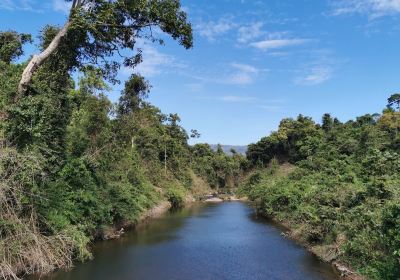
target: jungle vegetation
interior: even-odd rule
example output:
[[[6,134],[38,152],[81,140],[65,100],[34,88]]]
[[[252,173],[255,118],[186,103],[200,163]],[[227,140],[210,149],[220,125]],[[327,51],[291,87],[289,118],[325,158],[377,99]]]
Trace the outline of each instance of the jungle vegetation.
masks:
[[[266,216],[272,217],[285,223],[292,231],[292,235],[297,239],[312,246],[314,252],[328,261],[336,260],[346,264],[372,279],[399,279],[400,271],[400,94],[394,94],[388,98],[388,104],[381,114],[368,114],[343,123],[329,114],[323,115],[321,124],[315,123],[311,118],[301,115],[294,119],[286,119],[282,120],[277,131],[249,146],[247,156],[253,171],[241,188],[240,192],[255,201],[259,212]]]
[[[175,206],[181,206],[187,194],[199,194],[198,189],[233,187],[238,182],[234,178],[240,171],[241,155],[228,156],[220,151],[213,152],[207,144],[189,145],[188,138],[200,135],[194,130],[189,133],[182,128],[178,114],[165,114],[146,101],[151,89],[149,82],[142,76],[134,74],[126,80],[118,102],[114,104],[106,97],[114,84],[120,83],[117,74],[120,67],[133,67],[142,61],[141,52],[136,46],[138,40],[148,40],[164,44],[162,40],[153,36],[152,28],[157,28],[177,41],[185,48],[192,48],[192,28],[178,0],[109,1],[103,0],[74,0],[68,19],[63,27],[46,25],[40,32],[38,55],[24,54],[24,44],[33,42],[33,36],[8,30],[0,32],[0,261],[0,278],[15,279],[22,275],[36,272],[45,273],[57,268],[68,267],[75,261],[82,261],[91,257],[89,245],[94,239],[103,237],[110,229],[135,224],[146,210],[167,199]],[[130,53],[125,57],[119,57],[119,53]]]
[[[134,73],[125,81],[118,80],[118,70],[122,67],[134,67],[143,60],[137,45],[141,40],[164,43],[151,28],[157,28],[187,49],[193,46],[192,28],[178,0],[71,0],[71,11],[63,26],[44,26],[39,35],[38,54],[24,54],[24,44],[35,42],[31,34],[21,34],[11,30],[0,31],[0,277],[14,279],[24,274],[38,272],[45,273],[91,257],[89,246],[94,239],[103,237],[108,230],[136,223],[144,212],[162,200],[168,200],[177,207],[183,204],[187,194],[200,194],[199,189],[233,189],[241,183],[240,193],[255,201],[259,212],[285,222],[300,240],[312,245],[313,249],[327,260],[340,260],[372,279],[398,279],[400,273],[400,94],[393,94],[388,100],[388,107],[380,114],[369,114],[344,123],[328,114],[324,115],[320,124],[305,116],[281,120],[279,130],[248,146],[247,159],[237,153],[227,157],[220,146],[215,152],[208,144],[188,145],[188,139],[199,135],[197,131],[185,132],[177,114],[166,114],[146,100],[152,89],[146,78]],[[124,86],[118,102],[112,104],[107,95],[114,85],[122,82]],[[247,173],[247,180],[241,184],[242,173]]]

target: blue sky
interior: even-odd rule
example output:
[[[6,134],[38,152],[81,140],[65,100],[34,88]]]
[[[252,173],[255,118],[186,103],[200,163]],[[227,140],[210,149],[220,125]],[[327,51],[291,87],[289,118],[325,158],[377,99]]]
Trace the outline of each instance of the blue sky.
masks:
[[[295,117],[301,113],[319,121],[323,113],[328,112],[344,121],[366,113],[382,112],[389,94],[399,91],[400,0],[184,0],[180,0],[194,27],[194,49],[186,50],[171,40],[166,40],[165,47],[141,41],[144,52],[144,61],[136,70],[145,76],[153,86],[149,100],[166,112],[176,112],[181,116],[183,125],[187,130],[196,129],[203,135],[196,142],[232,144],[249,144],[277,129],[280,119],[287,117]],[[67,5],[61,0],[0,0],[0,30],[12,29],[37,35],[40,28],[47,24],[61,24],[65,21]],[[109,96],[115,102],[118,98],[119,88],[115,87]],[[123,69],[119,77],[126,79],[131,71]],[[29,46],[28,51],[35,51],[34,46]]]

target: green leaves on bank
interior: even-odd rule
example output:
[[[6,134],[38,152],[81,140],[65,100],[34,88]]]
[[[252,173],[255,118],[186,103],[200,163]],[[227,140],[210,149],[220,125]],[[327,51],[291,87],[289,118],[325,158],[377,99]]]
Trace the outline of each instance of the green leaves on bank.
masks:
[[[388,107],[382,114],[366,115],[359,117],[354,121],[342,123],[328,114],[323,115],[322,124],[316,124],[309,118],[300,116],[296,119],[287,119],[282,121],[277,132],[263,138],[257,143],[250,145],[247,155],[254,168],[258,170],[242,186],[240,192],[256,202],[259,211],[265,215],[272,216],[286,223],[292,230],[292,234],[298,239],[309,244],[322,257],[328,260],[336,259],[348,264],[372,279],[398,279],[400,272],[400,229],[399,206],[400,202],[400,113],[390,107],[397,105],[390,97]],[[276,160],[285,163],[277,169],[273,167]]]

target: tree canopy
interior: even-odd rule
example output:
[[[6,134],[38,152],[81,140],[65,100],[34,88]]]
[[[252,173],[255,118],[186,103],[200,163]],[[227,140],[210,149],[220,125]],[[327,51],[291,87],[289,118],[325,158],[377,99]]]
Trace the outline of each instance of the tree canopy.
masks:
[[[116,74],[121,65],[132,68],[142,61],[140,48],[135,50],[138,41],[145,39],[163,44],[163,40],[157,36],[157,29],[169,35],[186,48],[191,48],[193,43],[192,29],[185,12],[181,10],[180,1],[175,0],[77,0],[72,2],[71,10],[66,23],[60,28],[45,29],[45,37],[42,52],[33,56],[24,70],[18,89],[17,99],[28,90],[35,72],[51,56],[68,56],[68,60],[64,62],[68,71],[79,69],[88,65],[94,65],[102,71],[104,78],[112,82],[117,82]]]

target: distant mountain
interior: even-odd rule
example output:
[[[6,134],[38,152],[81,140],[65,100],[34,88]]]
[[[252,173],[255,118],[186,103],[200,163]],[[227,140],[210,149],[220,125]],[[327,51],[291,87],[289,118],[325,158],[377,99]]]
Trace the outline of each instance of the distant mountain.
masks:
[[[238,153],[244,155],[245,155],[247,150],[247,146],[233,145],[222,145],[221,143],[221,146],[223,150],[226,154],[231,155],[231,149],[233,149]],[[210,146],[215,152],[217,149],[218,145],[216,144],[210,144]]]

